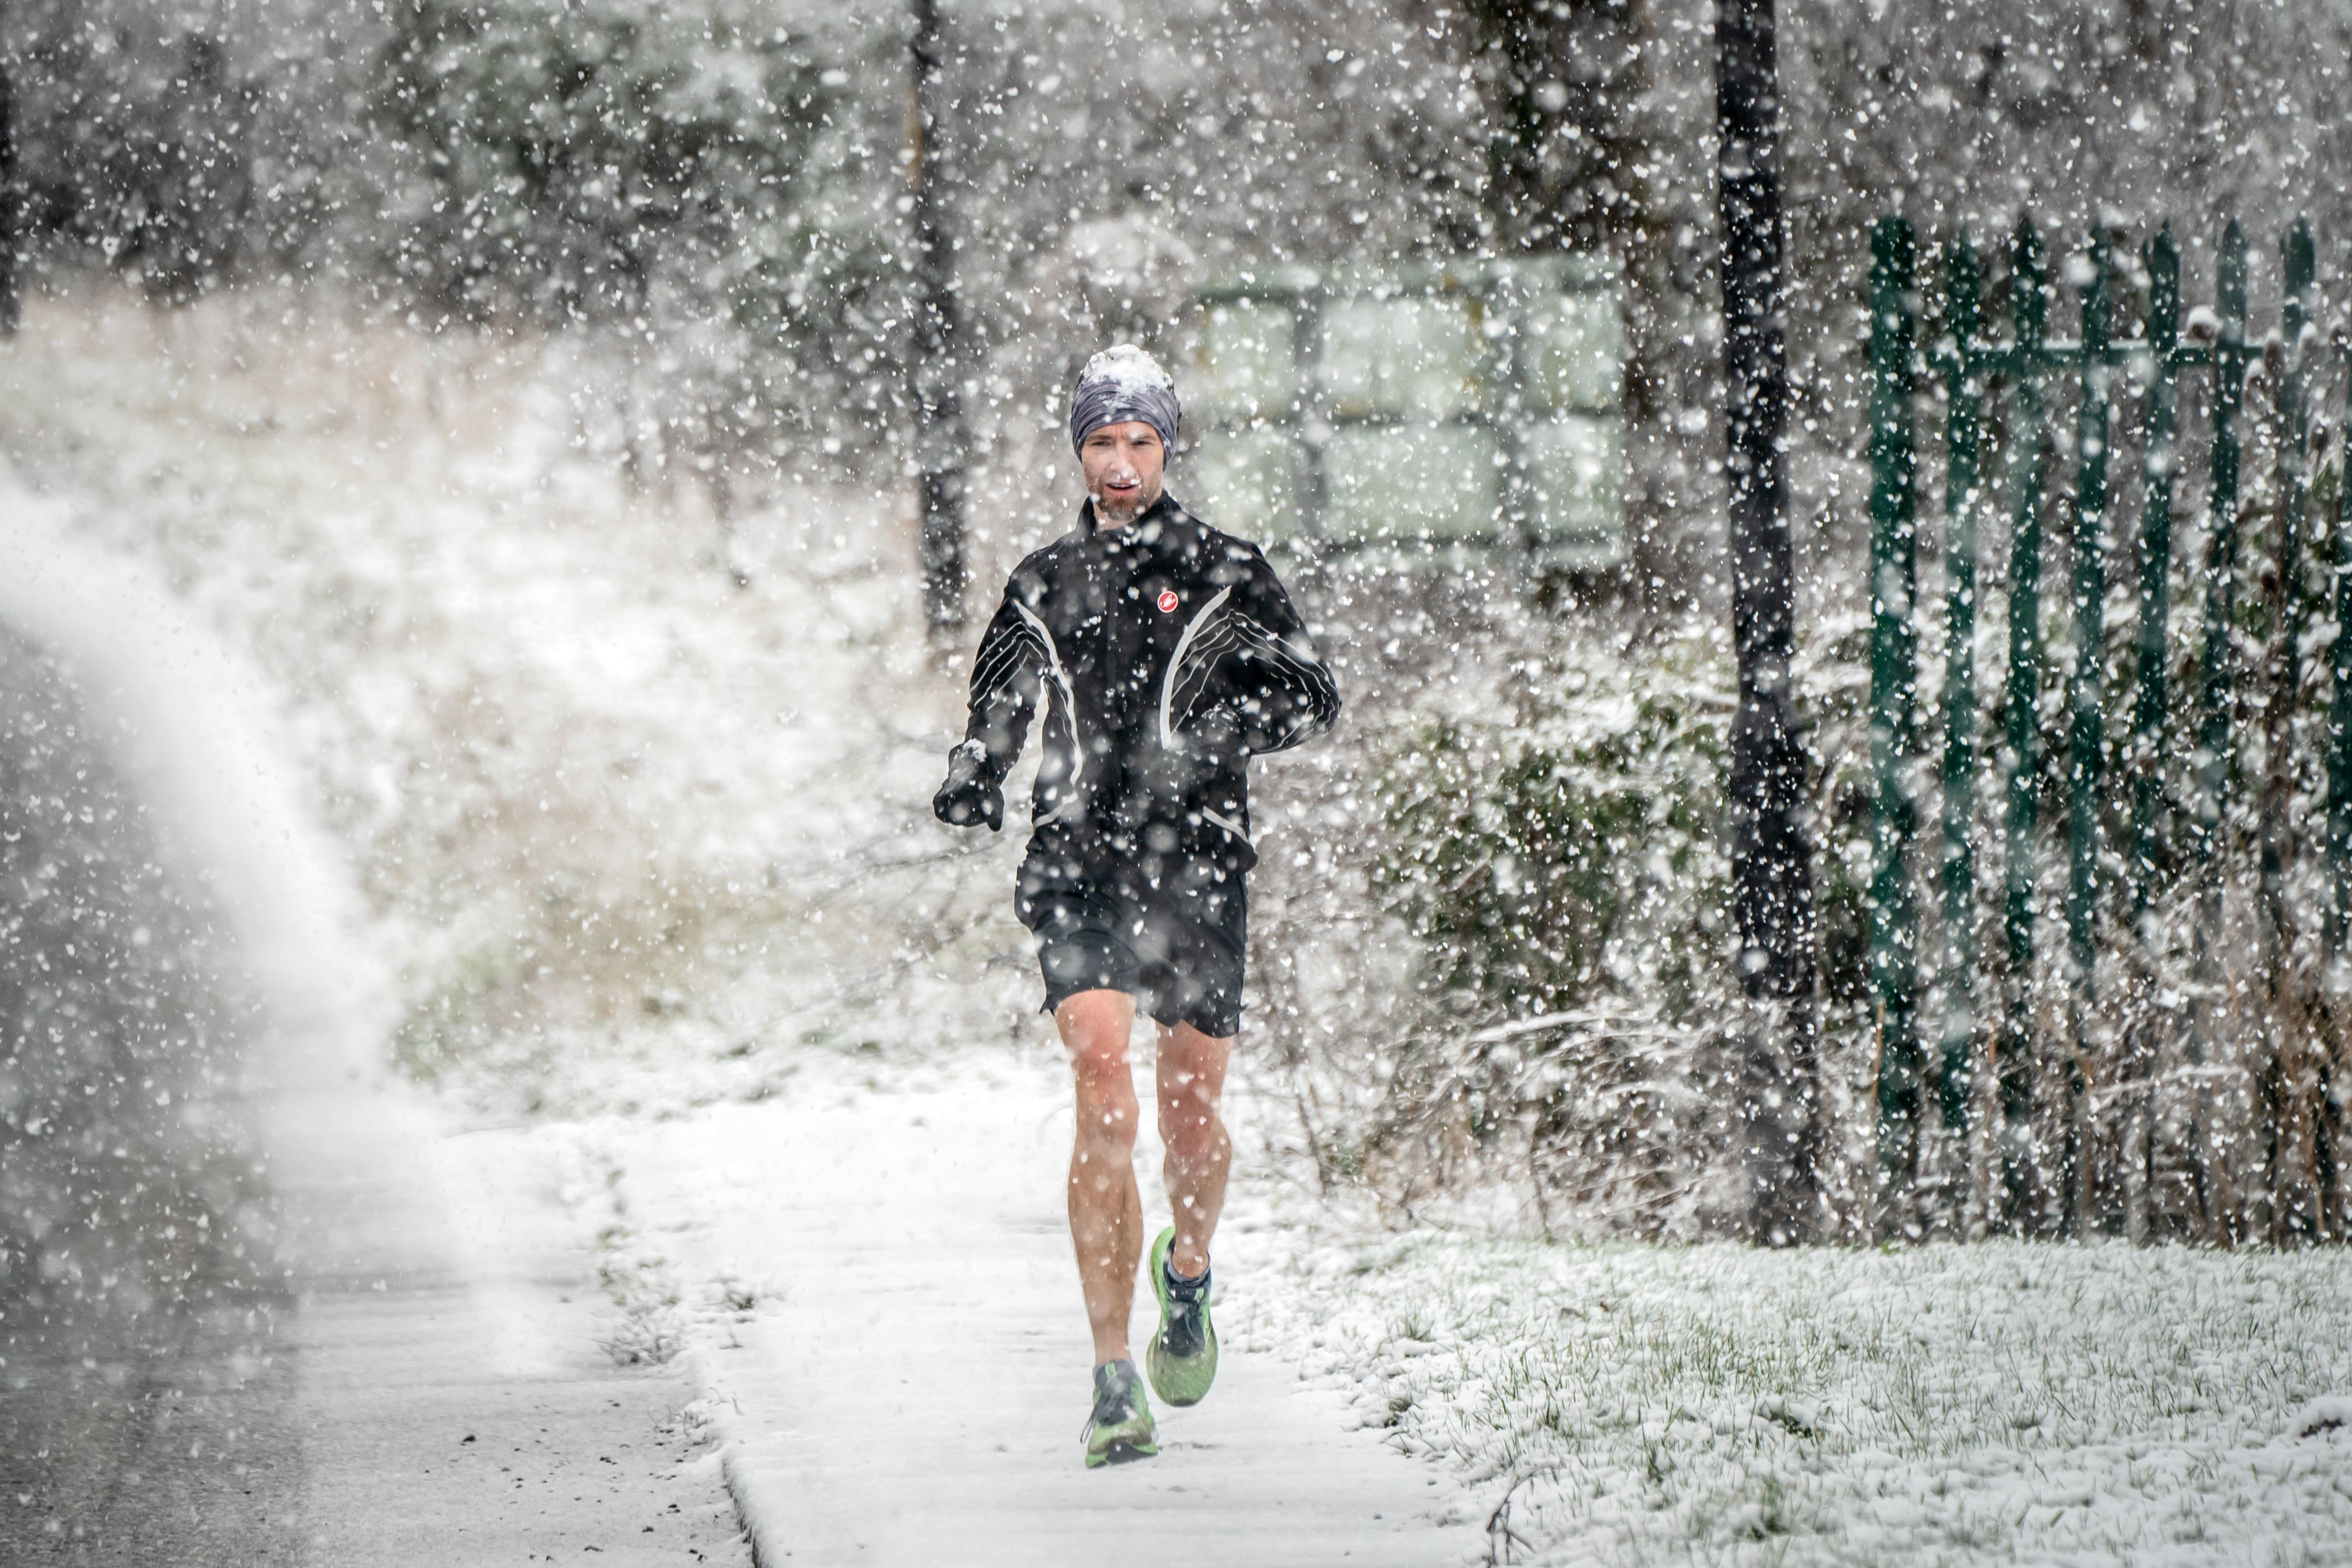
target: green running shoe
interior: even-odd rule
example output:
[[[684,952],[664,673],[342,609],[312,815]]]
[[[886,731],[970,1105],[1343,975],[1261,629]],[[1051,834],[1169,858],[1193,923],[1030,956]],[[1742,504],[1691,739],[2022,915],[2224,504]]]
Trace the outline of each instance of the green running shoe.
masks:
[[[1218,1347],[1209,1309],[1210,1276],[1206,1269],[1197,1281],[1180,1281],[1171,1275],[1170,1261],[1175,1233],[1172,1227],[1160,1232],[1149,1255],[1150,1273],[1160,1311],[1160,1325],[1147,1349],[1147,1364],[1152,1387],[1172,1406],[1189,1406],[1199,1403],[1209,1391],[1217,1371]]]
[[[1097,1366],[1094,1375],[1094,1403],[1090,1418],[1083,1433],[1086,1466],[1090,1469],[1156,1456],[1156,1428],[1141,1381],[1131,1361],[1119,1359]]]

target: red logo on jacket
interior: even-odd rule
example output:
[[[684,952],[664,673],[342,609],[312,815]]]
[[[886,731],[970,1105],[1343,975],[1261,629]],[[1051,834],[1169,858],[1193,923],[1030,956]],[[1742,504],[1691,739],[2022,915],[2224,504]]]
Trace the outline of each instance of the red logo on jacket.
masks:
[[[1157,601],[1158,608],[1162,613],[1174,612],[1179,605],[1179,597],[1173,590],[1164,590],[1158,595]]]

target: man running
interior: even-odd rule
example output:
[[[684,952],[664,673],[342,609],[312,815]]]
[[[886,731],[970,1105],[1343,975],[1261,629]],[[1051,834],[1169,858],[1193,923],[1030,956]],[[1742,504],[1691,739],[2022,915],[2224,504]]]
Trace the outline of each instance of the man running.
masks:
[[[1166,495],[1161,480],[1181,413],[1172,379],[1142,350],[1119,344],[1089,361],[1073,394],[1069,425],[1088,494],[1076,529],[1020,563],[982,641],[971,675],[969,725],[934,806],[943,822],[1002,827],[1003,788],[1041,697],[1045,703],[1029,848],[1016,884],[1016,913],[1036,938],[1046,998],[1075,1071],[1076,1129],[1067,1194],[1069,1219],[1094,1344],[1094,1403],[1084,1442],[1088,1468],[1155,1454],[1155,1425],[1127,1342],[1142,1223],[1132,1158],[1139,1111],[1126,1051],[1138,1008],[1157,1023],[1156,1101],[1172,1221],[1151,1246],[1150,1270],[1161,1316],[1146,1357],[1152,1385],[1171,1406],[1197,1404],[1213,1381],[1218,1350],[1209,1313],[1211,1246],[1232,1153],[1218,1109],[1231,1045],[1240,1021],[1245,945],[1245,875],[1257,860],[1249,837],[1245,765],[1253,755],[1287,748],[1330,727],[1339,707],[1337,690],[1283,588],[1256,547],[1207,527]]]

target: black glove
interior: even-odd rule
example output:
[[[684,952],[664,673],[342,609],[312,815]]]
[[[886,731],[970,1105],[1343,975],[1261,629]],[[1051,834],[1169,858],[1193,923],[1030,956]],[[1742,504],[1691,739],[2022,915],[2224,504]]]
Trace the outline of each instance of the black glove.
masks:
[[[1246,760],[1249,755],[1244,725],[1230,705],[1222,702],[1199,714],[1184,730],[1182,737],[1187,752],[1220,766],[1229,766]]]
[[[986,751],[977,741],[965,741],[951,751],[949,776],[934,798],[934,812],[942,822],[961,828],[984,821],[992,831],[1001,831],[1003,812],[1003,794],[999,782],[986,775]]]

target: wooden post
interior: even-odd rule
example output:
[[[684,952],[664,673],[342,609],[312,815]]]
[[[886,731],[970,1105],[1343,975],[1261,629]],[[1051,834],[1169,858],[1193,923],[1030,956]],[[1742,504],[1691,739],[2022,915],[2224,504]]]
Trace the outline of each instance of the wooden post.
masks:
[[[2150,282],[2143,331],[2150,362],[2142,471],[2143,490],[2131,805],[2133,846],[2128,870],[2131,910],[2136,927],[2147,916],[2158,848],[2158,822],[2162,805],[2160,746],[2167,698],[2167,649],[2177,366],[2179,326],[2179,252],[2168,225],[2143,248],[2143,263]]]
[[[2088,251],[2090,275],[2081,295],[2081,387],[2077,427],[2078,472],[2074,507],[2074,657],[2069,693],[2068,873],[2066,908],[2071,1011],[2069,1049],[2064,1073],[2066,1098],[2060,1161],[2062,1233],[2079,1238],[2087,1225],[2087,1069],[2094,1004],[2103,713],[2105,571],[2104,557],[2113,368],[2106,361],[2109,344],[2108,256],[2105,239],[2095,234]]]
[[[2347,925],[2352,923],[2352,375],[2347,373],[2333,538],[2333,618],[2339,630],[2331,646],[2331,696],[2327,725],[2327,790],[2326,848],[2329,891],[2326,939],[2327,1050],[2322,1060],[2318,1155],[2321,1165],[2324,1235],[2344,1240],[2352,1230],[2345,1187],[2347,1155],[2352,1153],[2352,1117],[2333,1092],[2349,1066],[2342,1058],[2352,1001],[2352,955],[2347,955]]]
[[[1952,1145],[1953,1175],[1965,1191],[1972,1077],[1970,1057],[1976,1026],[1972,986],[1975,961],[1975,865],[1973,836],[1976,705],[1975,671],[1977,541],[1982,387],[1978,361],[1979,329],[1979,271],[1976,254],[1963,230],[1945,256],[1946,469],[1944,558],[1947,579],[1943,689],[1942,827],[1942,908],[1941,1024],[1937,1083],[1942,1126]]]
[[[2194,969],[2198,998],[2184,1049],[2191,1071],[2205,1065],[2219,1040],[2224,819],[2234,767],[2232,710],[2238,669],[2232,648],[2236,606],[2240,433],[2246,358],[2247,251],[2242,229],[2233,218],[2226,224],[2217,253],[2215,298],[2219,329],[2212,352],[2205,598],[2199,674],[2199,735],[2194,755],[2193,823],[2199,877]],[[2221,1241],[2224,1215],[2211,1179],[2207,1108],[2210,1099],[2200,1080],[2192,1080],[2189,1157],[2191,1180],[2206,1239]]]
[[[2311,318],[2315,265],[2308,225],[2299,221],[2283,240],[2283,334],[2264,359],[2272,402],[2277,486],[2276,559],[2270,586],[2269,654],[2264,683],[2264,764],[2260,797],[2259,889],[2265,936],[2264,963],[2269,1018],[2257,1082],[2273,1242],[2310,1239],[2318,1216],[2313,1190],[2309,1048],[2315,1019],[2291,968],[2297,927],[2285,883],[2294,852],[2293,727],[2301,685],[2300,642],[2305,629],[2305,601],[2301,584],[2305,481],[2303,450],[2307,435],[2303,369],[2303,329]]]
[[[2126,1030],[2122,1074],[2130,1087],[2123,1146],[2126,1234],[2137,1243],[2147,1239],[2154,1166],[2156,1023],[2149,1012],[2154,972],[2147,925],[2152,880],[2158,853],[2158,821],[2161,807],[2162,733],[2166,704],[2175,394],[2179,343],[2179,255],[2168,225],[2142,248],[2142,260],[2149,283],[2142,337],[2148,361],[2142,474],[2143,493],[2133,747],[2130,758],[2132,847],[2127,870],[2134,953],[2139,969]]]

